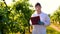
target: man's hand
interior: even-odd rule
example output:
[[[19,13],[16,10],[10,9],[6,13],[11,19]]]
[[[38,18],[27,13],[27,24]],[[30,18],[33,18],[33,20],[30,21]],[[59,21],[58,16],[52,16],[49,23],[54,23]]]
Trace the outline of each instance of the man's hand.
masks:
[[[39,20],[38,23],[40,25],[44,25],[44,23],[43,22]]]

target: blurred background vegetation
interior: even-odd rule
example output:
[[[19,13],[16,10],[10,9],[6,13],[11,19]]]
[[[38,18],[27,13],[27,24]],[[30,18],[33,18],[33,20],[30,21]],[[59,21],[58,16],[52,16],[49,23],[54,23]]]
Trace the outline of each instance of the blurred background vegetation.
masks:
[[[6,0],[0,0],[0,34],[31,34],[32,28],[31,30],[32,26],[30,26],[29,21],[31,15],[34,11],[34,10],[29,8],[33,7],[31,4],[30,5],[28,1],[30,0],[17,0],[19,1],[13,0],[13,1],[11,5],[12,6],[7,5],[5,1]],[[59,5],[58,9],[56,9],[54,13],[52,15],[48,14],[48,16],[49,16],[51,20],[50,21],[52,25],[48,27],[47,28],[47,34],[60,34],[60,30],[59,32],[60,28],[60,7]],[[53,28],[54,27],[56,28]]]

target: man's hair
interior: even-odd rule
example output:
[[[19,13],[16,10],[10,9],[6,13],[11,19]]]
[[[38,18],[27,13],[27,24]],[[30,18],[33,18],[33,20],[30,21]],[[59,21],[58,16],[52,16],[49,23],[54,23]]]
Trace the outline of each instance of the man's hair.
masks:
[[[40,6],[41,8],[41,4],[40,3],[36,3],[35,6],[36,8],[36,6]]]

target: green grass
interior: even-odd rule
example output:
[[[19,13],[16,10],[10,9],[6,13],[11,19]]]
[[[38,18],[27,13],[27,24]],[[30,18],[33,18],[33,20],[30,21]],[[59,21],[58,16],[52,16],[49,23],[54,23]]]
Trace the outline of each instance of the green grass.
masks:
[[[60,34],[60,32],[59,32],[54,29],[50,27],[47,27],[47,32],[46,30],[47,34]]]

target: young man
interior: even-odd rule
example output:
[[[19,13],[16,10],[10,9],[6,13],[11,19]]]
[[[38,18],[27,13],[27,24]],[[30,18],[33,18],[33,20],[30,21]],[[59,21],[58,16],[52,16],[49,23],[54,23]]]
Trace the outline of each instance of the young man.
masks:
[[[40,25],[32,25],[32,23],[30,19],[30,23],[33,27],[32,34],[46,34],[46,26],[50,25],[50,19],[47,14],[46,14],[41,11],[41,7],[40,3],[36,3],[35,8],[36,11],[33,13],[31,17],[34,17],[39,16],[40,17],[40,21],[44,24]]]

